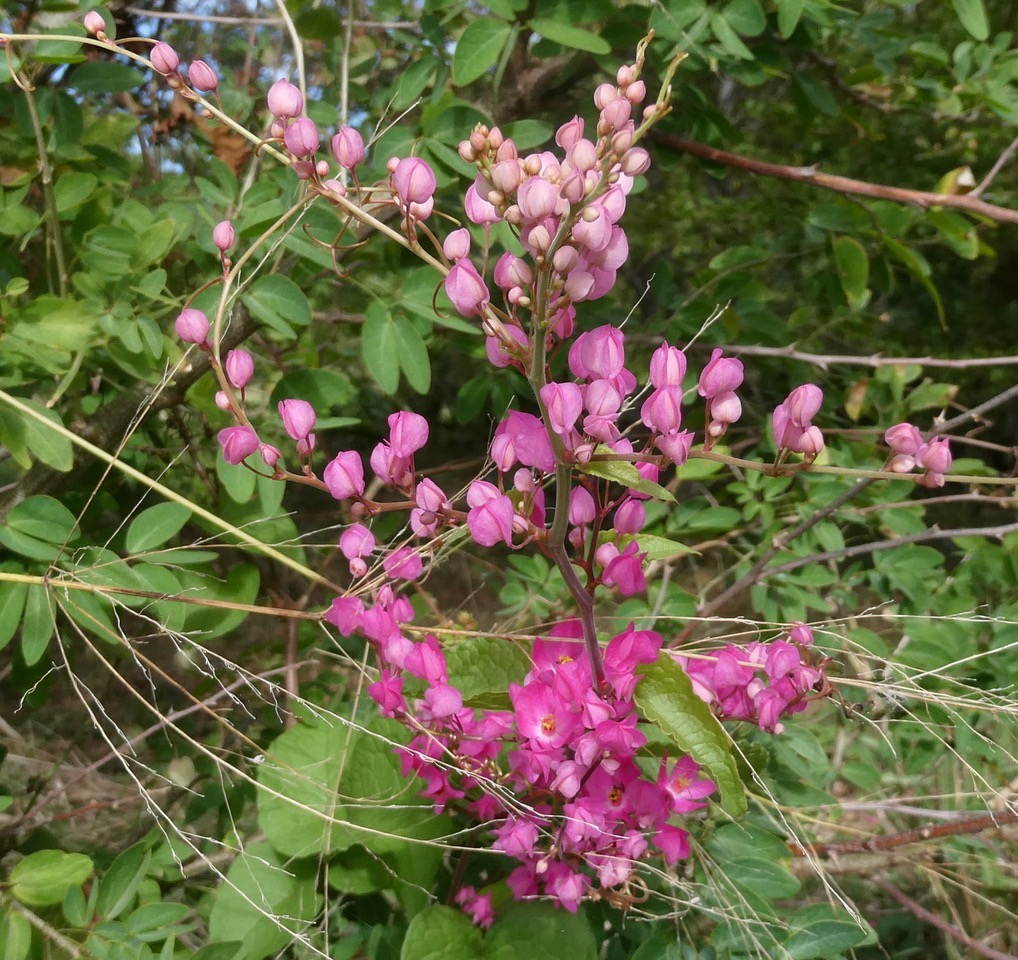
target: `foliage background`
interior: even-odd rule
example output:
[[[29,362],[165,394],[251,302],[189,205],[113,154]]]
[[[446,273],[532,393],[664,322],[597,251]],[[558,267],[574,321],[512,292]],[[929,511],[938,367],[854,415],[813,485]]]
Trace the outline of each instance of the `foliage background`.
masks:
[[[295,179],[127,58],[47,41],[14,45],[0,88],[0,473],[1,495],[0,672],[6,752],[0,769],[4,960],[43,955],[146,956],[428,956],[429,944],[464,943],[465,955],[528,956],[527,931],[611,956],[840,956],[1007,956],[1014,953],[1016,534],[1013,488],[969,484],[919,496],[909,482],[861,485],[829,475],[783,481],[697,463],[683,472],[678,511],[658,517],[659,529],[700,552],[665,564],[650,596],[659,629],[694,646],[749,638],[796,618],[816,625],[848,709],[825,703],[774,740],[739,731],[754,811],[741,827],[714,816],[688,873],[652,879],[653,896],[625,917],[597,903],[576,922],[523,907],[480,947],[455,915],[425,910],[463,878],[497,881],[497,866],[458,859],[450,826],[427,815],[371,735],[389,736],[358,703],[364,650],[326,634],[315,616],[344,584],[334,545],[340,517],[322,500],[222,465],[211,438],[224,423],[202,357],[183,356],[171,327],[184,299],[218,270],[209,228],[229,215],[245,245],[260,237],[298,197]],[[632,349],[691,340],[718,305],[723,315],[689,350],[694,368],[716,343],[743,348],[747,421],[730,439],[734,454],[770,458],[761,423],[792,386],[809,378],[822,384],[833,463],[875,467],[874,444],[888,424],[953,419],[958,472],[1014,475],[1018,175],[1006,156],[1018,123],[1013,3],[990,1],[829,4],[820,0],[596,2],[190,4],[169,0],[158,9],[105,7],[118,36],[158,37],[219,70],[224,110],[250,130],[265,133],[264,91],[277,76],[305,77],[312,117],[325,127],[347,120],[375,136],[364,183],[412,148],[436,167],[453,216],[472,173],[454,151],[476,121],[495,122],[532,149],[575,113],[591,116],[590,95],[652,26],[651,75],[678,46],[690,53],[675,84],[675,110],[651,147],[655,162],[625,220],[633,253],[613,296],[583,311],[584,326],[623,319]],[[329,447],[371,449],[394,406],[419,410],[437,424],[427,466],[463,482],[479,469],[488,425],[526,385],[486,367],[476,329],[432,308],[434,277],[404,252],[379,242],[333,252],[336,215],[316,206],[264,248],[234,309],[227,342],[248,344],[263,371],[248,408],[269,412],[288,395],[312,400]],[[455,629],[513,634],[564,611],[560,586],[539,557],[484,558],[452,550],[417,601]],[[730,154],[881,184],[884,196],[864,197],[740,171]],[[87,6],[13,3],[2,17],[5,32],[75,32]],[[336,835],[279,798],[334,810],[337,791],[351,802],[346,820],[439,845]],[[1004,159],[980,197],[998,210],[972,214],[954,181],[969,166],[978,182]],[[902,204],[897,189],[945,192],[943,205]],[[632,602],[601,613],[606,628],[647,612]],[[727,152],[706,161],[690,153],[689,141]],[[924,839],[907,832],[926,823],[943,829]],[[10,80],[12,66],[35,88],[28,93]],[[877,931],[861,942],[856,917]]]

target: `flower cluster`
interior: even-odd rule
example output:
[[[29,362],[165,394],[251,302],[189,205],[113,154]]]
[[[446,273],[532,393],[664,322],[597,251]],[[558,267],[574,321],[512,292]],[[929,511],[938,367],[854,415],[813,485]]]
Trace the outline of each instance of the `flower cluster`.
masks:
[[[729,644],[722,650],[705,658],[676,657],[692,680],[695,692],[723,719],[748,721],[757,724],[764,731],[782,733],[781,717],[804,710],[811,694],[824,680],[823,664],[811,664],[807,650],[813,645],[812,630],[798,622],[790,631],[787,638],[768,642],[753,642],[743,647]]]
[[[888,429],[884,435],[884,440],[894,453],[888,464],[890,470],[900,473],[908,473],[917,467],[925,472],[916,482],[928,487],[937,488],[944,486],[945,476],[953,461],[947,437],[935,437],[926,442],[917,427],[908,423],[899,423]]]
[[[824,449],[824,440],[820,429],[812,424],[812,419],[818,412],[823,400],[823,391],[815,384],[804,384],[794,389],[782,404],[775,409],[772,415],[772,431],[775,443],[778,449],[779,458],[788,452],[804,454],[809,460],[813,460]]]

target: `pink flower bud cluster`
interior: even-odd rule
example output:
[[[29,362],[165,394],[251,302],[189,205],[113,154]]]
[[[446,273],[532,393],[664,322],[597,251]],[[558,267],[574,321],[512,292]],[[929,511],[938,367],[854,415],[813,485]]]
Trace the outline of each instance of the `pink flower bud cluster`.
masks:
[[[888,464],[889,469],[898,473],[908,473],[917,467],[925,472],[916,482],[928,487],[937,488],[944,486],[945,476],[953,461],[947,437],[934,437],[929,442],[925,442],[918,428],[908,423],[899,423],[888,429],[884,435],[884,440],[894,453]]]
[[[811,693],[822,688],[825,679],[824,664],[812,665],[807,652],[813,643],[812,630],[798,622],[790,631],[787,638],[766,643],[755,641],[743,647],[730,644],[714,655],[705,658],[675,657],[691,678],[696,693],[711,706],[716,715],[727,720],[742,720],[757,724],[761,730],[777,733],[783,732],[782,717],[805,710]]]
[[[787,451],[803,454],[811,461],[824,449],[824,440],[820,429],[812,424],[812,419],[818,412],[823,400],[823,391],[815,384],[804,384],[794,389],[782,404],[775,409],[772,415],[772,433],[780,455]]]
[[[729,425],[741,417],[742,409],[741,402],[735,392],[742,384],[744,373],[743,363],[735,358],[726,358],[719,347],[712,352],[710,360],[702,372],[698,384],[698,394],[706,400],[706,425],[704,449],[710,449],[713,444],[724,435]]]

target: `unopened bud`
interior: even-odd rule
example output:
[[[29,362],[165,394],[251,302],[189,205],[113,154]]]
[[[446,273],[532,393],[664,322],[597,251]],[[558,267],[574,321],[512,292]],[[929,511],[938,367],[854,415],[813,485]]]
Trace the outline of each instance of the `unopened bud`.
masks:
[[[224,254],[232,247],[235,241],[235,231],[229,219],[220,222],[214,227],[212,235],[215,246]]]
[[[188,78],[193,87],[198,90],[207,91],[214,91],[218,85],[218,77],[211,67],[204,61],[199,59],[192,62],[188,69]]]
[[[101,39],[105,37],[106,22],[100,13],[94,9],[85,14],[83,24],[88,33],[96,36]]]
[[[158,72],[164,75],[175,74],[178,70],[180,61],[176,52],[169,44],[162,42],[157,42],[152,49],[150,57],[153,68]]]

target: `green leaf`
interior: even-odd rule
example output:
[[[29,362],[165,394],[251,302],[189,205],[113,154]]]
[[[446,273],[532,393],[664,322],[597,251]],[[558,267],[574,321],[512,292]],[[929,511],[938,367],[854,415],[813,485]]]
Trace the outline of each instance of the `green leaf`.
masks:
[[[791,960],[822,960],[839,955],[867,938],[870,934],[857,923],[850,920],[818,918],[801,924],[792,921],[792,927],[795,931],[784,944],[785,955]]]
[[[13,582],[0,582],[0,650],[4,649],[8,644],[19,626],[25,606],[29,585],[25,583]]]
[[[484,956],[483,940],[481,932],[462,911],[443,905],[432,905],[423,910],[414,917],[407,930],[400,954],[400,960],[478,960]]]
[[[255,492],[256,487],[257,475],[243,464],[229,464],[221,458],[217,458],[216,467],[217,473],[229,497],[235,502],[241,504],[247,504]]]
[[[959,20],[966,31],[977,40],[984,41],[988,39],[989,33],[989,26],[986,11],[983,0],[952,0],[952,5]]]
[[[113,920],[134,902],[139,886],[146,876],[151,856],[144,842],[138,842],[119,854],[101,880],[95,907],[96,915],[105,920]]]
[[[278,274],[260,276],[241,296],[242,301],[254,317],[274,330],[290,338],[297,336],[293,325],[304,327],[310,324],[312,317],[309,301],[294,281]]]
[[[19,914],[12,911],[0,916],[0,960],[25,960],[29,955],[32,939],[32,928],[26,919]]]
[[[777,0],[779,33],[783,39],[788,39],[794,32],[798,24],[805,6],[805,0]]]
[[[29,907],[43,907],[61,903],[70,887],[79,886],[86,881],[93,871],[93,863],[89,857],[78,853],[69,853],[59,850],[42,850],[28,855],[13,867],[10,877],[10,889],[14,897]]]
[[[244,960],[258,960],[283,950],[318,912],[321,898],[316,894],[316,865],[312,862],[296,863],[283,861],[265,842],[249,845],[231,865],[225,881],[216,891],[209,920],[209,938],[217,942],[240,942]]]
[[[566,47],[600,55],[610,54],[612,48],[607,40],[591,31],[560,20],[540,17],[532,20],[530,24],[532,30],[543,38]]]
[[[741,36],[757,37],[766,29],[766,16],[758,0],[732,0],[724,8],[723,12],[726,22]]]
[[[668,653],[664,651],[655,663],[645,668],[643,677],[636,686],[635,699],[641,714],[707,771],[717,787],[722,807],[733,817],[741,816],[748,810],[745,794],[731,751],[730,739],[706,703],[696,695],[689,677]]]
[[[662,560],[691,554],[700,555],[697,551],[680,542],[656,535],[639,533],[639,534],[626,535],[618,539],[618,545],[621,549],[632,542],[636,542],[640,553],[645,553],[648,560]]]
[[[459,689],[465,701],[473,704],[478,697],[499,693],[503,702],[510,682],[521,683],[531,667],[529,654],[516,643],[496,637],[478,636],[447,646],[445,651],[450,683]]]
[[[832,238],[832,244],[836,267],[840,282],[850,308],[854,311],[861,310],[869,300],[870,292],[867,287],[869,272],[869,264],[867,252],[860,242],[851,236],[837,236]]]
[[[10,528],[24,534],[50,543],[62,545],[76,538],[77,519],[66,507],[54,498],[43,495],[36,495],[28,498],[12,508],[7,517],[7,523]]]
[[[484,956],[489,960],[560,960],[565,957],[571,960],[595,960],[598,956],[598,945],[583,912],[572,914],[556,909],[549,903],[531,903],[518,904],[509,908],[500,916],[487,935]]]
[[[67,81],[67,85],[82,93],[124,93],[135,89],[145,83],[145,73],[123,64],[102,60],[98,60],[85,63],[76,68]]]
[[[503,47],[511,34],[511,24],[491,18],[480,18],[470,22],[457,42],[453,57],[453,81],[458,86],[465,86],[478,79],[497,63]]]
[[[398,316],[394,318],[394,332],[399,351],[400,365],[410,386],[419,394],[427,393],[431,385],[431,367],[427,347],[415,324],[406,317]]]
[[[753,60],[754,56],[722,14],[715,9],[711,11],[710,18],[711,29],[725,51],[735,59]]]
[[[305,856],[344,850],[358,842],[378,853],[386,853],[404,844],[407,837],[434,818],[431,807],[418,797],[414,780],[403,776],[391,743],[400,741],[403,730],[396,722],[377,720],[371,725],[383,738],[322,717],[284,732],[270,745],[258,776],[262,788],[258,797],[259,824],[268,840],[284,855]]]
[[[551,125],[539,120],[525,119],[508,123],[501,128],[506,138],[512,138],[518,149],[523,150],[531,150],[550,141],[555,131]]]
[[[644,479],[632,463],[622,460],[606,460],[602,461],[591,461],[579,468],[587,474],[612,481],[646,494],[659,500],[675,503],[675,498],[666,488],[652,481]],[[599,446],[595,452],[608,454],[612,452],[607,446]]]
[[[361,336],[361,347],[363,359],[368,370],[384,392],[392,394],[398,388],[401,365],[397,347],[398,339],[393,318],[386,304],[379,300],[374,300],[367,308]]]
[[[28,666],[33,666],[42,658],[54,633],[55,627],[52,599],[46,587],[42,585],[30,585],[25,604],[21,641],[21,650],[23,659]]]
[[[147,552],[170,541],[191,518],[191,510],[181,504],[173,502],[165,502],[146,509],[136,516],[129,525],[126,536],[126,548],[128,553],[136,555]]]
[[[60,176],[54,186],[54,195],[57,211],[61,214],[80,207],[89,197],[98,185],[98,178],[95,174],[84,172],[69,172]]]
[[[68,472],[74,467],[73,444],[67,437],[51,429],[33,417],[25,416],[23,420],[24,424],[24,439],[33,459],[40,461],[61,472]],[[25,398],[21,402],[35,410],[47,420],[62,427],[62,420],[56,411],[47,408],[33,400]]]

